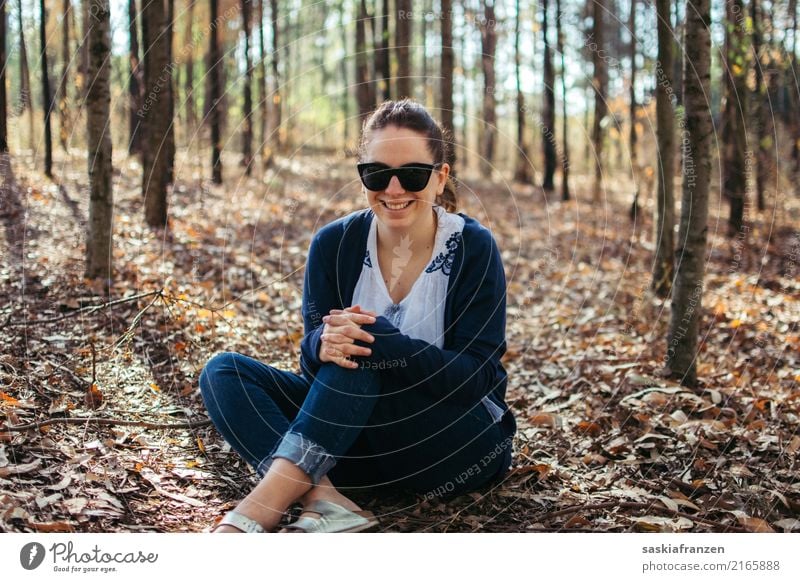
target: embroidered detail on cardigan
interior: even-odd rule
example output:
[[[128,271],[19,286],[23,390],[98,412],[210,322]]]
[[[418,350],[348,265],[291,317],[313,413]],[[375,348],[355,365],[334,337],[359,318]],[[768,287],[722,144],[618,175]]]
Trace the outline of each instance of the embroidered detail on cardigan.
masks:
[[[366,252],[365,256],[363,260],[363,264],[372,269],[372,265],[370,257],[369,249],[367,249]]]
[[[461,232],[454,232],[445,243],[446,253],[439,253],[439,255],[433,259],[429,266],[425,270],[426,273],[432,273],[437,270],[441,269],[444,275],[449,276],[451,271],[456,251],[461,241]]]

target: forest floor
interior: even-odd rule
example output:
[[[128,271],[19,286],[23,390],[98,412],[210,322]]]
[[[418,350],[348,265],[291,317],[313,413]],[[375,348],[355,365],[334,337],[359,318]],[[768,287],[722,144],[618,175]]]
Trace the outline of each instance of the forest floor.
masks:
[[[449,500],[403,495],[376,498],[362,492],[353,499],[381,517],[381,531],[678,531],[711,532],[800,530],[798,464],[800,413],[800,199],[796,192],[750,216],[743,238],[726,238],[725,206],[716,196],[712,202],[698,387],[690,390],[662,377],[670,304],[648,292],[652,247],[652,200],[646,200],[635,225],[629,217],[631,186],[616,180],[598,204],[590,201],[588,182],[574,179],[575,201],[547,200],[539,189],[473,181],[461,186],[462,210],[491,228],[503,253],[508,282],[508,400],[518,420],[513,467],[501,483]],[[297,370],[303,266],[311,235],[322,224],[364,206],[350,160],[319,155],[282,159],[265,180],[240,178],[235,159],[226,159],[226,187],[214,187],[200,177],[209,173],[184,152],[178,162],[167,230],[144,227],[138,163],[121,156],[115,169],[115,279],[109,293],[83,277],[84,238],[89,212],[84,158],[57,159],[55,182],[32,170],[30,159],[3,159],[0,220],[0,531],[203,531],[256,484],[255,474],[208,424],[196,381],[204,364],[217,351],[239,351],[288,370]]]

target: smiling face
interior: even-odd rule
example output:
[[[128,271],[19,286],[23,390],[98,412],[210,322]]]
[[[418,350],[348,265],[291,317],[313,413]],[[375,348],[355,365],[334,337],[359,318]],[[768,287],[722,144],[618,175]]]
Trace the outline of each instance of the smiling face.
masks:
[[[396,175],[392,177],[386,189],[377,191],[369,190],[362,186],[370,206],[379,220],[391,229],[406,230],[431,219],[431,211],[437,196],[443,192],[449,172],[449,165],[445,163],[433,170],[427,185],[421,192],[406,191]],[[436,162],[429,149],[426,136],[410,129],[390,125],[373,132],[365,148],[363,161],[381,163],[393,168],[408,164],[417,163],[432,164]]]

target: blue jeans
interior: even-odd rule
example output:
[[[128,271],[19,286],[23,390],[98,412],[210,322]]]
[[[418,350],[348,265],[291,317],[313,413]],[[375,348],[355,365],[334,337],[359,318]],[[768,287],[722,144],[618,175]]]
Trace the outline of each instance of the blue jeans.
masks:
[[[326,473],[335,487],[410,490],[432,496],[456,495],[480,487],[501,477],[511,465],[511,440],[480,402],[470,409],[447,400],[438,402],[426,394],[423,385],[408,389],[390,387],[384,372],[367,368],[346,369],[332,363],[323,364],[313,381],[292,372],[282,371],[241,354],[224,352],[211,359],[200,376],[200,387],[210,418],[226,440],[262,477],[275,457],[288,459],[307,473],[315,485]]]

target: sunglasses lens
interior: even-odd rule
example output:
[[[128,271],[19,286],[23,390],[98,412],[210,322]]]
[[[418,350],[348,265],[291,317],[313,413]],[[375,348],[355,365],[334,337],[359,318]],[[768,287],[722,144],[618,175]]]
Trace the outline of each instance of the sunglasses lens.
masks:
[[[367,189],[374,191],[378,191],[386,189],[391,179],[392,173],[391,169],[385,166],[377,164],[360,164],[358,167],[362,182]]]
[[[425,164],[414,164],[393,168],[377,163],[364,163],[357,166],[362,182],[367,189],[374,191],[386,190],[393,176],[397,176],[401,186],[406,190],[412,192],[422,191],[427,185],[434,166]]]
[[[397,171],[398,178],[402,186],[405,190],[415,192],[423,190],[427,186],[431,173],[431,169],[419,167],[407,167],[401,168]]]

